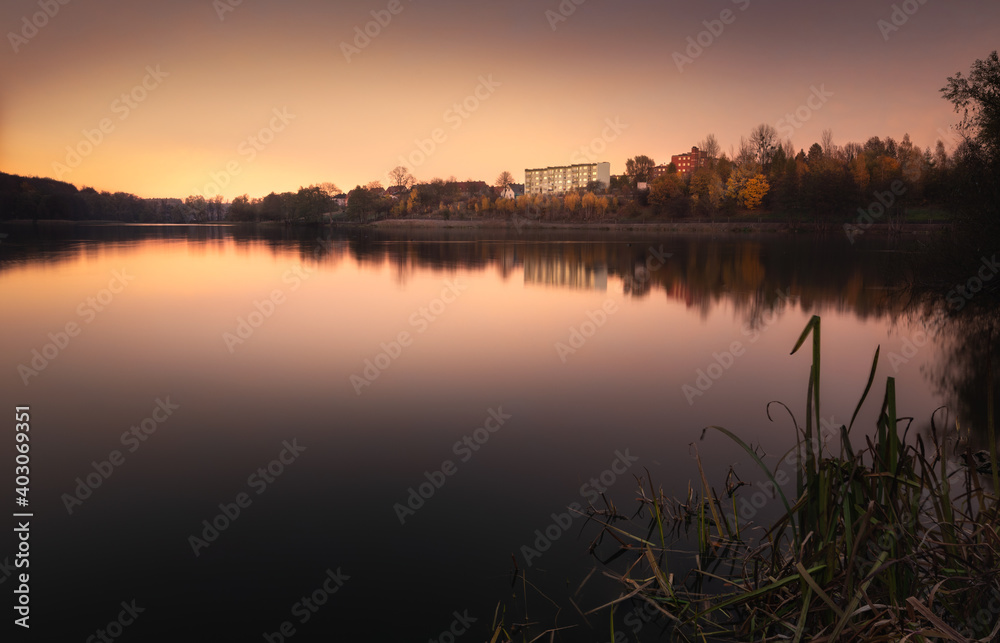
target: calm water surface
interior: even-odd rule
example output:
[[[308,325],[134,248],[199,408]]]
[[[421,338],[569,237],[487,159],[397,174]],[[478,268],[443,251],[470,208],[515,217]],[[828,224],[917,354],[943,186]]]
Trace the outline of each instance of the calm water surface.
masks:
[[[823,316],[823,413],[835,424],[849,421],[878,344],[884,353],[877,382],[896,376],[900,410],[925,428],[934,409],[949,400],[935,375],[948,358],[943,339],[928,340],[888,294],[897,282],[883,260],[902,247],[873,239],[853,246],[841,238],[684,237],[610,233],[252,231],[240,228],[91,227],[43,235],[29,228],[11,228],[0,246],[0,279],[4,404],[31,406],[32,624],[65,640],[83,640],[118,617],[123,600],[145,609],[121,640],[434,640],[458,619],[476,619],[457,640],[487,640],[498,602],[525,615],[510,583],[513,566],[562,604],[597,563],[586,551],[597,532],[576,515],[565,529],[559,526],[571,504],[587,505],[601,491],[625,513],[633,512],[637,475],[680,497],[697,474],[692,444],[696,444],[714,485],[723,486],[730,465],[750,483],[759,478],[736,447],[701,428],[717,423],[737,431],[776,461],[792,442],[788,420],[768,421],[765,403],[782,399],[802,418],[810,356],[788,353],[812,314]],[[618,589],[593,580],[576,600],[588,609],[614,599]],[[605,640],[608,629],[606,612],[570,635],[565,640]],[[883,390],[878,386],[858,425],[870,426]],[[530,591],[528,618],[543,614],[545,601]],[[2,447],[13,459],[13,438]]]

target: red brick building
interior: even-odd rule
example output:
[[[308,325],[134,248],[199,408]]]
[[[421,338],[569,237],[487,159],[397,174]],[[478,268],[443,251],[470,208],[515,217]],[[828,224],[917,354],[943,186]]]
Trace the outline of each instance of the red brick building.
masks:
[[[706,167],[710,161],[710,157],[696,147],[692,147],[691,152],[672,156],[671,161],[676,167],[679,174],[690,174],[700,167]],[[660,168],[654,168],[654,177],[660,176],[657,172]],[[665,174],[666,170],[665,166],[660,166],[664,168],[662,173]]]

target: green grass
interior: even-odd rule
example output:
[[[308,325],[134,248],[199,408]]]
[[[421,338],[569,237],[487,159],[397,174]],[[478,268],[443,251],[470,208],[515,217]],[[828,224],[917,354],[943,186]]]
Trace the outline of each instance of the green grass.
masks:
[[[919,223],[929,221],[951,221],[954,215],[939,205],[928,205],[926,206],[908,207],[906,211],[905,223]]]
[[[848,426],[841,426],[835,454],[826,454],[819,445],[821,333],[820,317],[812,317],[791,353],[810,343],[811,353],[804,423],[800,424],[787,406],[772,402],[768,409],[788,411],[795,434],[795,495],[787,497],[755,450],[726,427],[708,427],[735,442],[774,485],[783,513],[756,542],[746,538],[761,529],[724,514],[723,505],[730,500],[734,508],[740,484],[730,485],[722,496],[709,485],[699,457],[700,494],[690,490],[683,501],[668,499],[662,491],[640,489],[641,514],[650,520],[645,538],[616,527],[617,516],[592,507],[589,513],[602,525],[600,537],[611,536],[618,545],[616,576],[622,587],[621,598],[604,607],[613,625],[614,607],[645,600],[676,626],[672,634],[677,640],[800,641],[995,641],[1000,633],[1000,529],[997,518],[997,458],[991,413],[990,426],[992,476],[985,482],[973,466],[948,469],[942,429],[931,420],[932,440],[904,439],[910,422],[899,418],[894,378],[887,378],[876,425],[865,438],[866,448],[855,452],[851,439],[854,423],[873,388],[879,354],[876,349],[867,383]],[[697,568],[679,580],[668,573],[666,532],[675,533],[686,529],[698,546]]]

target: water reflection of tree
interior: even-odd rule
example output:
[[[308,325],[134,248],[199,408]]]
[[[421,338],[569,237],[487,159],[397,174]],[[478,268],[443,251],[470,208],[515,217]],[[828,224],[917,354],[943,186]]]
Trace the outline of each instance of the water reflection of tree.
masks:
[[[947,337],[943,359],[929,375],[961,422],[982,440],[988,427],[990,408],[995,408],[998,358],[998,322],[1000,318],[1000,283],[997,256],[1000,251],[1000,139],[1000,60],[994,50],[988,57],[974,62],[967,76],[960,72],[947,79],[947,85],[941,90],[944,98],[952,103],[961,119],[955,129],[962,139],[949,166],[953,191],[950,206],[954,216],[953,226],[922,253],[906,263],[913,268],[912,289],[916,309],[921,311],[925,319],[946,318],[942,326]]]
[[[1000,310],[979,310],[966,315],[950,319],[943,323],[940,334],[945,338],[942,360],[928,371],[928,379],[935,386],[962,427],[970,428],[975,448],[986,448],[986,442],[989,402],[992,395],[995,409],[1000,398],[997,393],[1000,371]]]
[[[719,305],[731,306],[737,317],[752,324],[784,301],[779,293],[789,293],[807,311],[821,314],[825,310],[847,311],[863,319],[895,314],[901,309],[884,294],[898,285],[899,279],[885,272],[880,257],[885,241],[866,239],[856,245],[810,237],[720,238],[644,235],[583,231],[570,231],[521,233],[515,230],[395,230],[248,225],[208,227],[146,227],[98,226],[50,231],[16,230],[0,246],[0,271],[28,261],[69,261],[85,248],[97,248],[109,243],[136,243],[154,239],[178,239],[203,249],[210,244],[236,243],[237,247],[264,246],[275,256],[296,253],[305,261],[332,264],[346,258],[363,267],[390,266],[398,282],[405,283],[412,274],[428,270],[444,273],[455,270],[497,270],[505,279],[525,274],[526,266],[547,266],[552,273],[596,273],[621,280],[626,297],[638,298],[664,296],[706,316]],[[552,283],[557,286],[575,287],[576,283]],[[670,255],[663,263],[656,256]]]

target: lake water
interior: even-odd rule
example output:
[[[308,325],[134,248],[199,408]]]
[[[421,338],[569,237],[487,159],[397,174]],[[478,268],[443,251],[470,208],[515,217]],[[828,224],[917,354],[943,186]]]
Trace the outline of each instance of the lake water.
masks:
[[[31,406],[30,499],[31,523],[31,616],[36,632],[82,641],[120,617],[123,600],[144,610],[124,629],[123,640],[247,641],[282,640],[423,641],[466,629],[454,641],[488,641],[497,604],[508,605],[508,622],[548,618],[544,599],[530,590],[526,617],[521,581],[511,587],[514,565],[551,598],[569,608],[559,622],[580,623],[567,599],[598,562],[586,551],[597,530],[566,508],[599,500],[600,490],[625,514],[635,510],[636,476],[648,477],[668,495],[682,496],[698,475],[692,444],[696,444],[712,484],[722,489],[730,465],[748,483],[761,479],[738,447],[703,427],[722,424],[759,446],[773,465],[795,438],[787,416],[766,417],[767,401],[786,401],[802,422],[810,355],[789,352],[812,314],[822,316],[823,415],[834,425],[848,422],[863,389],[876,345],[883,354],[873,394],[856,424],[868,431],[878,409],[886,376],[896,377],[899,409],[921,430],[950,395],[936,374],[949,359],[946,340],[924,337],[923,323],[899,314],[891,259],[908,246],[875,239],[728,236],[718,238],[612,232],[485,230],[347,231],[165,226],[83,227],[43,232],[11,227],[0,245],[2,396],[9,415],[3,454],[14,459],[14,406]],[[586,611],[617,597],[617,587],[594,579],[576,599]],[[607,613],[566,634],[564,640],[607,640]],[[4,592],[14,591],[16,579],[0,572]],[[15,539],[8,531],[4,553],[13,557]]]

